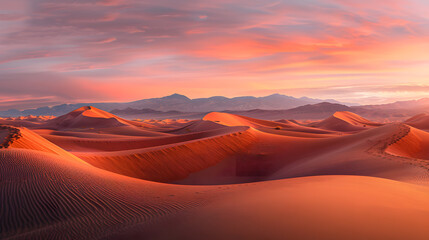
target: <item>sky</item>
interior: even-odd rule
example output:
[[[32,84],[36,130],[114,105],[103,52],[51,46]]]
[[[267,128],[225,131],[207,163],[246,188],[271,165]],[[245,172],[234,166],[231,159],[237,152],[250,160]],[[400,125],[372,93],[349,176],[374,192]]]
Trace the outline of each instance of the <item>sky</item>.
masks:
[[[216,96],[264,96],[277,93],[299,97],[303,96],[364,104],[374,104],[429,97],[429,0],[238,0],[156,0],[0,0],[0,109],[37,107],[62,103],[113,101],[129,101],[180,93],[192,98]]]

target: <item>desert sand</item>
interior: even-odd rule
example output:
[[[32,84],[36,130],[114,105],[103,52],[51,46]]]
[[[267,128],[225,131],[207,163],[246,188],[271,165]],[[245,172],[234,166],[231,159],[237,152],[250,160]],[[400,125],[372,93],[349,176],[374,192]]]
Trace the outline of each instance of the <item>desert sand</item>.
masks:
[[[269,121],[225,113],[212,112],[199,120],[127,120],[88,105],[59,117],[36,117],[1,119],[0,141],[3,146],[0,150],[0,239],[429,239],[429,233],[429,133],[425,131],[429,125],[428,117],[421,115],[404,122],[380,124],[348,112],[338,112],[326,119],[315,122],[299,122],[291,120]]]
[[[421,129],[429,129],[429,114],[424,113],[415,116],[405,121],[405,123],[411,126]]]

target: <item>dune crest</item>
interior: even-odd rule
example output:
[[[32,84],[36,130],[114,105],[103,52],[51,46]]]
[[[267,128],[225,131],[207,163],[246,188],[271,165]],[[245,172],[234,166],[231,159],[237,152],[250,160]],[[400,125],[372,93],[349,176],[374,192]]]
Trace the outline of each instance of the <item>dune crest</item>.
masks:
[[[132,121],[123,119],[112,114],[91,106],[85,106],[71,112],[53,119],[47,122],[46,127],[56,129],[69,129],[78,128],[82,129],[89,128],[108,128],[126,126],[140,126],[151,127],[153,126],[145,123],[132,122]]]
[[[368,128],[377,127],[383,124],[376,123],[366,119],[354,113],[345,111],[346,112],[337,112],[330,117],[320,122],[310,125],[313,127],[342,132],[350,132],[364,130]]]
[[[244,116],[236,115],[227,113],[213,112],[206,115],[203,119],[209,121],[215,122],[223,125],[230,126],[246,126],[254,128],[261,131],[269,133],[282,134],[288,135],[288,133],[293,135],[294,134],[289,132],[329,134],[334,132],[322,129],[317,129],[304,126],[296,123],[292,121],[283,122],[279,122],[257,119]],[[306,134],[298,134],[303,136]]]
[[[210,112],[202,120],[129,121],[92,107],[84,107],[57,118],[34,121],[33,117],[7,120],[10,124],[25,124],[31,128],[6,126],[0,129],[0,142],[6,147],[0,148],[0,239],[67,239],[283,239],[287,238],[304,239],[380,239],[386,236],[390,239],[427,239],[429,235],[429,170],[428,158],[429,133],[401,123],[381,125],[348,112],[338,112],[329,118],[310,126],[304,122],[263,120],[226,113]]]
[[[429,133],[416,128],[405,125],[403,125],[407,127],[407,132],[402,136],[395,138],[389,145],[386,149],[386,153],[397,156],[402,157],[407,160],[414,160],[414,163],[426,168],[429,170],[429,162],[426,160],[429,160],[429,152],[427,151],[429,148]]]
[[[88,163],[96,167],[124,175],[147,180],[162,182],[169,182],[184,179],[190,174],[212,166],[222,161],[229,156],[235,154],[239,154],[246,151],[250,145],[255,143],[255,138],[252,132],[243,128],[241,128],[234,131],[221,134],[215,136],[160,146],[138,149],[118,151],[113,151],[104,153],[96,152],[74,152],[74,154]]]
[[[19,138],[15,138],[14,141],[10,142],[9,147],[7,148],[14,149],[24,149],[38,151],[56,155],[69,159],[83,163],[86,163],[74,155],[68,152],[47,140],[36,133],[28,129],[24,128],[14,128],[19,130]]]
[[[429,114],[425,113],[423,113],[418,115],[417,115],[405,121],[404,123],[416,128],[425,130],[429,129]]]

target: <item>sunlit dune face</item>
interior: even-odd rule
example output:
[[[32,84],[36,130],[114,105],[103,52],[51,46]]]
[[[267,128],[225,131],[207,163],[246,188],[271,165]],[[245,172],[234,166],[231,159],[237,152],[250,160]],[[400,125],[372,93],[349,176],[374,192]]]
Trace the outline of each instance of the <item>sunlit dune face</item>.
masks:
[[[295,1],[209,1],[189,2],[178,4],[169,0],[153,2],[143,2],[134,0],[66,1],[41,0],[34,2],[22,0],[4,3],[0,15],[0,37],[1,41],[0,76],[2,87],[0,94],[21,99],[50,97],[55,101],[131,100],[180,92],[191,97],[200,97],[210,95],[265,95],[277,92],[291,95],[330,98],[351,102],[370,103],[422,97],[427,91],[429,36],[429,21],[426,16],[429,4],[423,1],[345,1],[329,0]],[[347,88],[346,92],[336,89]]]

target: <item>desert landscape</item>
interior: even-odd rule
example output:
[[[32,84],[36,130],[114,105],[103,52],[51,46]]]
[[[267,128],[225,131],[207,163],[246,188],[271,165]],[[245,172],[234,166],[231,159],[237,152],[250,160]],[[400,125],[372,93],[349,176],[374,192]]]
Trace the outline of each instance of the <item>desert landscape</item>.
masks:
[[[429,240],[429,47],[429,1],[423,0],[151,0],[0,0],[0,240],[350,240]]]
[[[0,151],[1,189],[1,239],[426,239],[429,235],[429,155],[428,115],[418,115],[406,121],[381,124],[364,118],[350,112],[338,112],[323,120],[307,123],[291,120],[268,121],[226,113],[212,112],[198,120],[181,120],[137,121],[127,120],[91,106],[86,106],[58,117],[27,117],[0,119],[2,146]]]

